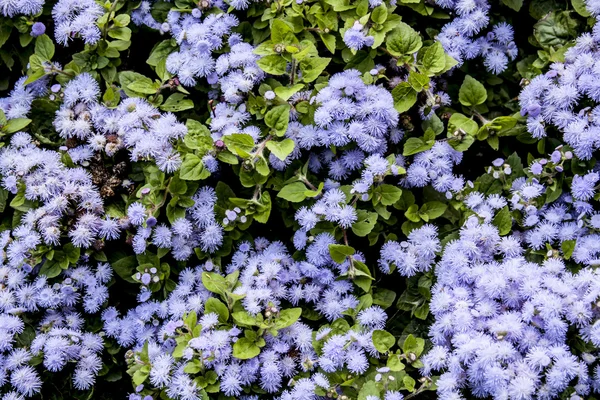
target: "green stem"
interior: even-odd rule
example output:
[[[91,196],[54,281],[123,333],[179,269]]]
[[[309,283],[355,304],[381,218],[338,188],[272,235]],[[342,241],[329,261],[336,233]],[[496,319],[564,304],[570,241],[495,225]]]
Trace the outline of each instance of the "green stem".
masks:
[[[253,155],[252,159],[254,160],[255,159],[261,155],[265,147],[267,142],[271,140],[273,137],[274,136],[270,135],[266,137],[264,141],[260,143],[256,151]]]
[[[108,29],[109,21],[113,18],[111,17],[119,1],[120,0],[115,0],[110,9],[109,8],[109,12],[107,20],[104,26],[102,31],[103,39],[106,39]]]
[[[292,62],[290,78],[290,85],[293,85],[294,83],[295,76],[296,72],[296,61],[293,57],[292,59]]]

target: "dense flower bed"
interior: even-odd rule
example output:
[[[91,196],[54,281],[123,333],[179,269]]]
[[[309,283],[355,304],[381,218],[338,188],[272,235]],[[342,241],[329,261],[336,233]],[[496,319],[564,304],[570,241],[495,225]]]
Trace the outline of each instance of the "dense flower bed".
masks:
[[[142,0],[0,0],[0,400],[55,399],[204,400],[208,399],[359,400],[444,399],[600,399],[600,167],[596,165],[600,139],[600,1],[594,0]]]

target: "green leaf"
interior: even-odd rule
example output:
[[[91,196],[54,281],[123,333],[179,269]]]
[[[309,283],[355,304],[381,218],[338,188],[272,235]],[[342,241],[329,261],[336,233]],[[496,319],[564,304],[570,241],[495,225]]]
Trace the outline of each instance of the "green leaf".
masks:
[[[397,202],[400,198],[402,194],[402,190],[396,186],[387,184],[383,184],[375,188],[373,192],[373,200],[379,202],[385,206],[391,205]]]
[[[194,108],[194,104],[192,100],[188,99],[185,99],[185,95],[180,93],[175,93],[168,97],[168,98],[159,108],[164,111],[176,112]],[[136,89],[132,89],[130,86],[130,89],[134,90]]]
[[[357,210],[358,220],[352,226],[352,230],[354,234],[358,236],[363,237],[367,236],[373,229],[376,223],[377,223],[378,215],[376,212],[369,212],[362,210]]]
[[[405,369],[405,365],[402,363],[401,358],[399,354],[391,354],[388,359],[387,362],[386,366],[390,368],[390,370],[396,372],[401,371]]]
[[[192,311],[186,314],[184,318],[184,323],[189,327],[193,329],[197,324],[197,315],[196,311]]]
[[[244,337],[245,338],[240,338],[234,343],[233,348],[233,356],[238,359],[244,360],[254,358],[260,354],[260,348],[252,341]]]
[[[502,3],[517,12],[520,10],[523,4],[523,0],[502,0]],[[580,0],[582,1],[584,0]]]
[[[267,126],[275,130],[277,136],[283,136],[287,130],[289,122],[290,108],[292,107],[288,104],[277,106],[268,111],[265,117],[265,122]]]
[[[555,50],[569,43],[569,41],[578,35],[578,29],[579,21],[571,16],[572,11],[553,11],[538,21],[534,26],[534,36],[544,50]]]
[[[378,398],[380,397],[380,392],[377,386],[377,383],[373,380],[370,380],[366,381],[362,386],[362,387],[359,392],[357,400],[365,400],[370,396],[374,396]]]
[[[564,259],[569,260],[572,256],[573,252],[576,246],[576,240],[566,240],[561,243],[561,249],[563,253]]]
[[[132,375],[132,380],[135,386],[138,386],[144,383],[147,378],[148,378],[149,374],[149,370],[143,369],[145,368],[140,368],[134,372],[133,377]]]
[[[435,114],[433,114],[430,118],[422,122],[421,126],[423,131],[428,131],[426,130],[431,129],[433,131],[435,135],[437,135],[443,132],[445,128],[444,124],[443,123],[439,117]]]
[[[394,345],[396,341],[394,336],[390,333],[384,330],[374,330],[372,336],[372,341],[374,346],[379,352],[384,353],[388,352]]]
[[[325,4],[326,3],[332,6],[334,11],[339,12],[340,12],[356,8],[356,6],[355,2],[351,2],[350,0],[325,0]]]
[[[236,134],[227,135],[223,136],[222,139],[226,146],[232,153],[245,158],[249,157],[251,155],[249,153],[253,150],[255,145],[254,140],[252,136],[248,134],[242,134],[234,133]]]
[[[352,260],[352,264],[354,268],[352,272],[353,274],[353,283],[360,287],[364,292],[368,293],[370,290],[372,282],[375,279],[371,276],[369,268],[365,264],[361,262],[356,260]]]
[[[0,213],[4,212],[9,194],[9,193],[6,189],[2,188],[0,188]]]
[[[286,101],[293,95],[302,89],[305,86],[302,84],[294,84],[296,85],[288,86],[280,86],[274,89],[274,91],[278,97],[279,97],[285,101]]]
[[[202,371],[203,367],[202,363],[198,359],[194,359],[184,365],[184,372],[190,374],[196,374],[201,371]]]
[[[217,153],[217,158],[221,161],[229,164],[236,165],[240,162],[239,161],[238,159],[235,155],[228,151],[221,151]]]
[[[413,222],[418,224],[421,220],[421,218],[418,211],[420,207],[416,204],[411,204],[405,212],[405,216],[408,220]]]
[[[110,263],[112,268],[120,277],[126,281],[131,283],[136,282],[131,278],[138,264],[137,260],[135,256],[128,256],[119,259]]]
[[[447,204],[437,201],[433,201],[425,203],[421,208],[420,213],[426,214],[430,220],[435,219],[443,215],[447,208]]]
[[[227,291],[228,285],[224,277],[216,273],[206,272],[202,272],[202,283],[204,287],[208,290],[212,292],[220,295],[224,295]]]
[[[355,249],[349,246],[345,245],[334,244],[330,244],[328,247],[331,258],[337,263],[340,264],[346,260],[348,256],[355,254]]]
[[[451,136],[455,131],[463,131],[467,134],[471,136],[475,136],[479,128],[476,122],[462,114],[458,113],[453,113],[449,120],[448,127],[448,132]]]
[[[135,80],[127,85],[128,89],[138,93],[149,94],[154,94],[157,92],[157,88],[151,79],[146,77],[142,77]]]
[[[55,47],[53,42],[48,35],[44,34],[36,37],[35,48],[35,54],[43,60],[45,61],[49,61],[53,58],[55,51]]]
[[[495,216],[492,221],[493,225],[497,227],[501,236],[504,236],[511,232],[512,226],[512,217],[508,206],[504,206]]]
[[[516,118],[508,116],[502,116],[493,119],[489,124],[489,128],[497,132],[499,136],[503,136],[511,133],[506,131],[511,130],[518,122]]]
[[[394,108],[400,113],[406,112],[416,103],[417,97],[417,92],[413,88],[408,82],[401,82],[392,89],[392,94],[394,101]]]
[[[386,36],[386,46],[389,52],[393,55],[399,57],[417,52],[422,46],[422,42],[421,37],[417,31],[416,31],[407,24],[403,22],[398,22],[397,26]]]
[[[282,56],[278,55],[269,55],[259,59],[257,63],[260,68],[265,72],[269,74],[276,75],[282,75],[286,73],[287,62]]]
[[[302,308],[298,307],[298,308],[285,309],[280,312],[275,324],[276,329],[282,329],[290,326],[296,322],[300,317],[302,313]]]
[[[415,388],[416,381],[412,377],[408,375],[404,375],[402,379],[402,382],[404,386],[404,388],[410,392],[413,392]]]
[[[266,147],[278,158],[283,161],[287,156],[293,152],[295,146],[295,142],[289,138],[279,142],[276,142],[272,140],[266,143]]]
[[[469,75],[466,76],[460,88],[459,93],[459,100],[461,104],[468,107],[472,107],[477,105],[482,104],[486,101],[487,97],[487,92],[483,84],[478,81]]]
[[[108,32],[108,36],[112,38],[125,41],[129,41],[131,38],[131,34],[132,32],[130,28],[124,27],[118,27],[114,28],[110,28]]]
[[[4,45],[9,38],[12,31],[12,26],[8,24],[0,24],[0,48]]]
[[[23,118],[17,118],[9,120],[8,121],[1,129],[2,132],[8,134],[20,131],[21,130],[30,124],[32,121],[31,119]]]
[[[408,79],[408,82],[415,91],[419,92],[428,87],[429,85],[430,80],[428,76],[423,74],[418,73],[414,71],[410,71]]]
[[[294,35],[292,27],[282,20],[278,19],[273,19],[271,27],[271,39],[274,44],[284,44],[288,45],[297,43],[298,41]]]
[[[277,196],[291,202],[301,202],[307,197],[305,193],[307,189],[303,183],[299,182],[295,182],[285,186],[278,192]]]
[[[259,155],[259,156],[256,160],[255,164],[254,164],[256,172],[263,176],[268,176],[270,173],[270,169],[268,163],[266,159],[263,155]]]
[[[24,85],[27,85],[36,81],[41,78],[45,76],[46,74],[43,68],[41,68],[29,73],[27,80],[24,83]]]
[[[302,81],[308,83],[313,81],[317,79],[322,72],[323,72],[330,62],[332,58],[314,57],[313,57],[302,60],[300,63],[300,69],[302,72]]]
[[[324,187],[324,182],[321,182],[317,188],[315,189],[317,190],[306,190],[304,193],[306,197],[310,197],[313,198],[319,195],[322,191]]]
[[[587,9],[585,0],[571,0],[572,5],[576,12],[582,16],[587,18],[591,15]],[[521,1],[522,3],[522,0],[511,0],[514,1]],[[508,1],[512,1],[510,0],[505,0]]]
[[[255,214],[253,216],[256,221],[262,223],[267,223],[269,218],[272,207],[271,197],[268,191],[263,191],[260,197],[257,205]]]
[[[71,243],[67,243],[64,247],[63,245],[63,250],[65,254],[66,259],[72,264],[78,263],[76,262],[79,261],[80,255],[80,248],[76,247],[72,244]]]
[[[404,145],[403,152],[403,156],[408,156],[412,155],[428,150],[432,147],[436,140],[430,140],[426,141],[421,138],[408,138]]]
[[[46,261],[40,270],[39,274],[42,275],[46,276],[48,278],[53,278],[61,274],[63,270],[58,262],[49,260],[46,260]]]
[[[372,21],[376,23],[381,25],[382,24],[386,21],[388,14],[387,8],[385,4],[381,4],[372,11],[371,16]]]
[[[322,34],[324,33],[318,34],[329,51],[333,54],[335,53],[336,45],[336,37],[332,34],[328,33]]]
[[[151,52],[149,57],[146,61],[146,63],[152,66],[156,67],[160,61],[166,59],[167,56],[176,49],[176,46],[173,46],[172,40],[168,39],[161,42],[154,46]]]
[[[389,308],[394,302],[396,295],[395,291],[383,288],[375,288],[373,294],[373,304],[379,305],[384,309]]]
[[[186,126],[188,131],[184,138],[184,142],[187,147],[193,150],[200,150],[199,154],[203,154],[213,147],[213,142],[210,130],[204,125],[197,121],[189,118],[186,122]]]
[[[219,321],[222,323],[227,323],[229,316],[229,312],[227,306],[215,297],[211,297],[206,300],[204,308],[205,315],[207,313],[213,312],[219,315]]]
[[[235,323],[242,326],[257,326],[258,324],[256,317],[252,316],[248,313],[245,311],[240,311],[232,313],[232,317]]]
[[[417,357],[421,355],[424,349],[425,342],[424,339],[415,337],[410,333],[405,340],[402,347],[405,354],[414,353]]]
[[[446,55],[443,48],[441,43],[439,41],[428,47],[422,48],[419,52],[420,63],[423,70],[430,76],[443,71],[446,65]]]
[[[180,179],[194,181],[205,179],[210,176],[210,172],[204,167],[204,164],[200,158],[194,154],[188,152],[184,157],[180,170]]]

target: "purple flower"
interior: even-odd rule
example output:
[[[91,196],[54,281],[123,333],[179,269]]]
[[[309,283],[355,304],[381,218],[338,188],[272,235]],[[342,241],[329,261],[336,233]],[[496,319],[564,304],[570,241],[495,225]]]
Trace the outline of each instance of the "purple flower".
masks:
[[[41,22],[37,22],[32,25],[31,34],[30,32],[31,36],[36,37],[41,35],[45,33],[46,29],[45,25]]]

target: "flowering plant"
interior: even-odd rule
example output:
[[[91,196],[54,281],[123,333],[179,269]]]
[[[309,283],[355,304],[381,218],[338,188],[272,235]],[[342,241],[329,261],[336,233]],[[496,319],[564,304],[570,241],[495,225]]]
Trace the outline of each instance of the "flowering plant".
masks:
[[[173,0],[0,0],[0,400],[53,399],[205,400],[210,399],[350,400],[455,399],[600,399],[600,169],[596,163],[600,135],[600,0]]]

